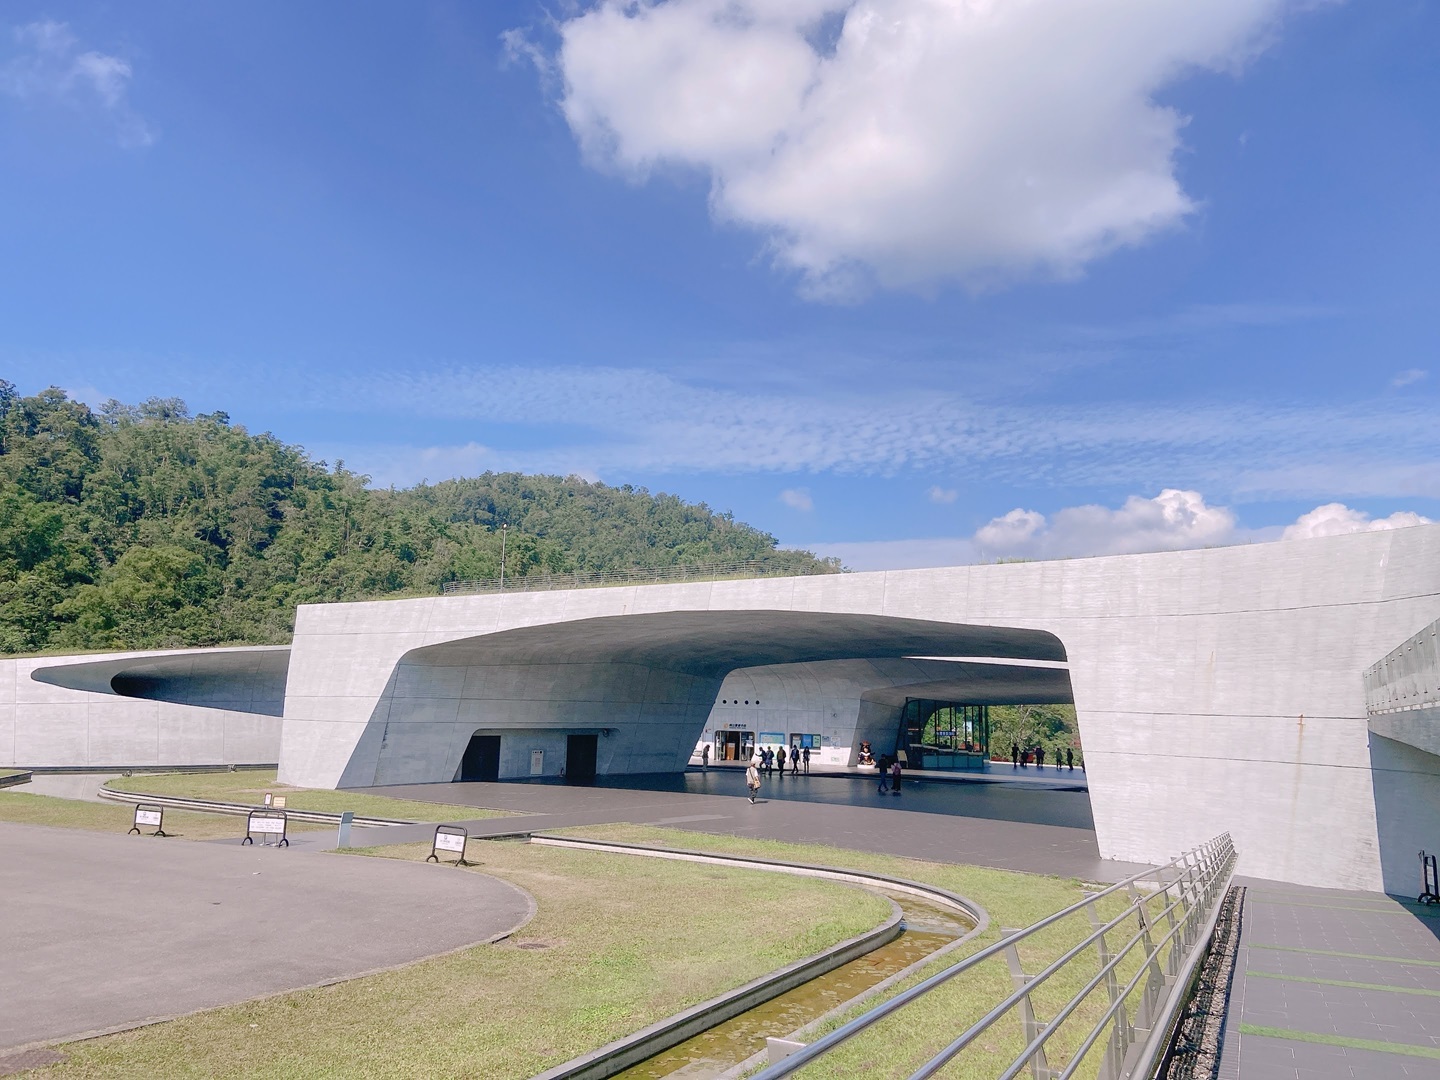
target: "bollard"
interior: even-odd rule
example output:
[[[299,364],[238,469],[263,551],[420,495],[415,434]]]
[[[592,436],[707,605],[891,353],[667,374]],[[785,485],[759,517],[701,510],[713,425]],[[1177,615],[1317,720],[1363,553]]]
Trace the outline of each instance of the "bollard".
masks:
[[[337,848],[348,848],[350,844],[351,825],[355,814],[349,810],[342,813],[338,828],[337,843]]]

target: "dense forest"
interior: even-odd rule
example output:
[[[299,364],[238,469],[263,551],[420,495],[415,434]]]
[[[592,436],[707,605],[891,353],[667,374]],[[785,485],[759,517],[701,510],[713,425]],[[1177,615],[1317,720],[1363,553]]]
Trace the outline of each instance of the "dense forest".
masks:
[[[0,653],[287,642],[296,604],[436,593],[449,581],[493,578],[500,573],[501,525],[507,526],[505,574],[511,580],[529,575],[761,560],[770,568],[809,573],[839,571],[838,563],[778,547],[775,538],[701,504],[689,504],[673,496],[561,477],[497,473],[398,490],[371,490],[364,476],[320,462],[269,434],[251,434],[222,412],[192,415],[179,399],[152,399],[135,406],[109,402],[97,412],[55,388],[27,398],[0,379]]]
[[[1081,749],[1074,705],[1056,704],[1042,705],[1028,704],[1024,705],[990,705],[989,710],[991,733],[990,749],[993,756],[1009,759],[1012,744],[1017,744],[1024,749],[1045,748],[1047,762],[1054,763],[1060,761],[1067,746],[1075,751],[1077,766],[1081,761]]]

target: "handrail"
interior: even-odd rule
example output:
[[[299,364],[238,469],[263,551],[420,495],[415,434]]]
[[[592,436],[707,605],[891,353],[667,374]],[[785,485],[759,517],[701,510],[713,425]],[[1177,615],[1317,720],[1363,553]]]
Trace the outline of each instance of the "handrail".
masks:
[[[1028,1069],[1034,1078],[1069,1079],[1108,1033],[1100,1080],[1124,1080],[1149,1074],[1165,1044],[1154,1030],[1157,1018],[1168,1024],[1175,1011],[1171,998],[1189,988],[1179,975],[1190,972],[1213,934],[1214,916],[1232,877],[1237,856],[1228,832],[1159,867],[1137,873],[998,941],[925,980],[758,1073],[753,1080],[781,1080],[938,987],[993,958],[1005,955],[1015,990],[911,1075],[910,1080],[930,1078],[1006,1015],[1018,1009],[1026,1046],[999,1076],[1003,1080],[1012,1080]],[[1089,920],[1090,932],[1034,976],[1023,973],[1017,945],[1043,930],[1082,913]],[[1099,971],[1045,1023],[1035,1017],[1032,999],[1034,991],[1093,947],[1099,952]],[[1110,1003],[1063,1070],[1053,1069],[1045,1059],[1046,1045],[1064,1023],[1104,984]],[[1119,914],[1102,923],[1096,904],[1122,890],[1127,892],[1130,901]],[[1137,928],[1112,955],[1106,937],[1134,918]],[[1142,949],[1138,971],[1120,988],[1118,969]],[[1149,914],[1149,905],[1159,897],[1163,905],[1156,915]],[[1129,1000],[1143,984],[1140,999],[1132,1013]],[[1155,943],[1151,930],[1166,929]],[[1137,883],[1153,884],[1153,888],[1139,889]]]
[[[480,580],[452,581],[442,584],[442,594],[449,595],[494,592],[546,591],[612,585],[647,584],[769,577],[791,577],[825,575],[841,572],[837,567],[820,562],[794,564],[784,561],[760,559],[730,563],[712,563],[564,573],[540,572],[518,577],[512,575]]]

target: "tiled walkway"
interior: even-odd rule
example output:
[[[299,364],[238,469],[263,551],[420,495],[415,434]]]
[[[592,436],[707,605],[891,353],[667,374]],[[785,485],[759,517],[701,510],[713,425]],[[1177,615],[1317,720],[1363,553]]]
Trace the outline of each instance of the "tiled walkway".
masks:
[[[1247,886],[1240,949],[1225,1030],[1220,1071],[1221,1080],[1340,1080],[1344,1078],[1440,1078],[1440,910],[1420,908],[1380,894],[1317,889],[1265,881],[1239,880]]]

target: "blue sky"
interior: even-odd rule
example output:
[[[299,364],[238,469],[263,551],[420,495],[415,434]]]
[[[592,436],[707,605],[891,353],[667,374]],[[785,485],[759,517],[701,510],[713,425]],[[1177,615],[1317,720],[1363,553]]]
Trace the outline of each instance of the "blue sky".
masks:
[[[1268,0],[943,3],[939,0],[669,0],[665,3],[37,4],[11,0],[0,17],[0,371],[27,393],[54,383],[89,401],[176,395],[393,484],[506,468],[570,473],[675,492],[862,567],[1233,542],[1440,518],[1440,430],[1436,424],[1440,219],[1440,11],[1434,3],[1290,3]]]

